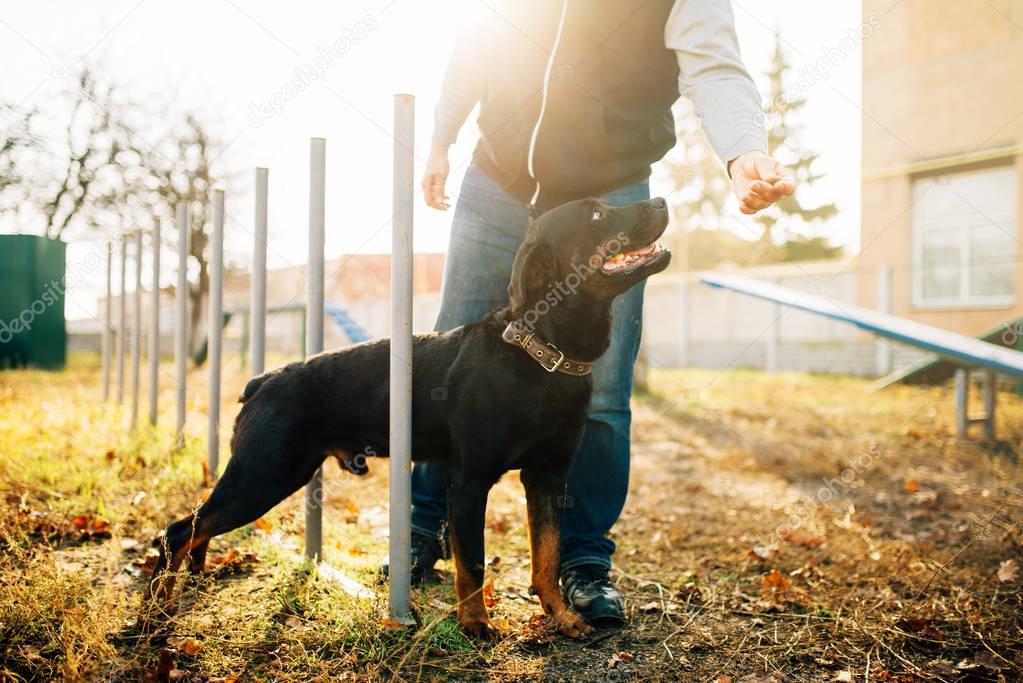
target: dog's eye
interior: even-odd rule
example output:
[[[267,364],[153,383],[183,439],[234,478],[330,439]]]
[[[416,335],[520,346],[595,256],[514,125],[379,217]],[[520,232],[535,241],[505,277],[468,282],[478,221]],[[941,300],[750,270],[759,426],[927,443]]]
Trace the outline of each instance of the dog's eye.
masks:
[[[592,216],[592,220],[600,220],[603,216],[604,215],[602,211],[596,208],[593,212]]]

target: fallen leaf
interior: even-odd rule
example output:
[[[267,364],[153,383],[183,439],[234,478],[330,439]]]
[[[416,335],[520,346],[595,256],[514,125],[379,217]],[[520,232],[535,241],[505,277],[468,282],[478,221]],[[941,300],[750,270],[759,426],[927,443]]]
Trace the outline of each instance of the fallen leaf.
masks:
[[[380,620],[378,624],[382,629],[387,630],[399,630],[407,627],[399,621],[393,618],[385,618]]]
[[[1004,583],[1016,581],[1019,577],[1019,567],[1017,561],[1014,559],[1009,559],[1000,563],[997,573],[997,577],[1000,582]]]
[[[167,639],[167,643],[189,657],[194,657],[202,650],[203,646],[201,642],[191,637],[172,637]]]
[[[911,479],[906,481],[905,485],[905,489],[906,493],[912,494],[917,493],[920,489],[919,483],[915,479]]]
[[[89,516],[83,514],[75,517],[72,521],[72,527],[79,532],[81,538],[85,539],[94,538],[109,538],[111,535],[108,522],[104,520],[94,519]]]
[[[554,634],[553,629],[549,628],[544,614],[532,614],[525,625],[521,627],[518,633],[518,641],[522,644],[528,646],[541,646],[546,645],[554,641]]]
[[[494,589],[493,580],[490,580],[485,583],[482,592],[484,604],[487,608],[492,608],[497,605],[499,601],[499,597]]]
[[[944,641],[944,636],[927,618],[921,617],[903,617],[896,622],[896,626],[904,631],[921,639],[933,641]]]
[[[232,548],[228,552],[212,556],[207,560],[207,564],[217,571],[233,573],[240,573],[248,569],[250,565],[257,563],[259,560],[257,555],[253,553],[246,553],[242,554],[238,549]]]
[[[781,574],[779,570],[775,568],[763,578],[763,585],[767,588],[773,591],[777,597],[785,593],[791,585],[791,582]]]
[[[273,530],[273,525],[264,519],[265,518],[260,517],[254,522],[254,526],[258,529],[265,532],[269,532]]]

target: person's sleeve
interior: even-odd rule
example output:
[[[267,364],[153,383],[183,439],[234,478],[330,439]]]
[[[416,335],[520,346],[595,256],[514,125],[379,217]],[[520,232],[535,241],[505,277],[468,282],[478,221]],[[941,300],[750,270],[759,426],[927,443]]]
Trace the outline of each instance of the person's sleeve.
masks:
[[[435,121],[432,144],[450,146],[456,141],[458,134],[466,119],[481,97],[486,74],[484,65],[486,61],[482,52],[484,48],[478,23],[474,30],[466,29],[464,25],[459,28],[454,46],[445,73],[438,102],[435,111]]]
[[[750,151],[768,152],[767,137],[762,125],[764,114],[761,99],[754,82],[742,61],[735,31],[734,15],[729,0],[676,0],[665,26],[665,45],[676,53],[680,69],[679,84],[680,93],[690,100],[712,147],[724,165],[741,154]]]

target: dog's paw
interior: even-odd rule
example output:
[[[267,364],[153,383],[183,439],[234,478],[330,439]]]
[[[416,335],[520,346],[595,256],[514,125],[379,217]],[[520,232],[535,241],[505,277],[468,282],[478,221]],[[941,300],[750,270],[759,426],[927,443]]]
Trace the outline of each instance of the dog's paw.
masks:
[[[581,616],[571,611],[566,610],[555,619],[555,625],[560,633],[571,638],[581,638],[594,632],[594,628],[587,623]]]
[[[471,638],[483,641],[494,641],[499,637],[500,633],[491,623],[489,619],[461,618],[459,621],[459,626],[464,633]]]

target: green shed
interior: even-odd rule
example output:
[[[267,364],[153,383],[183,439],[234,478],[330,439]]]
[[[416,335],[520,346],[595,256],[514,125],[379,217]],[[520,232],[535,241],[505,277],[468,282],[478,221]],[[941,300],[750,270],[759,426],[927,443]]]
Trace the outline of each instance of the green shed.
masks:
[[[67,335],[65,323],[65,270],[66,244],[61,241],[33,235],[0,235],[0,369],[29,366],[47,369],[60,369],[66,365]]]

